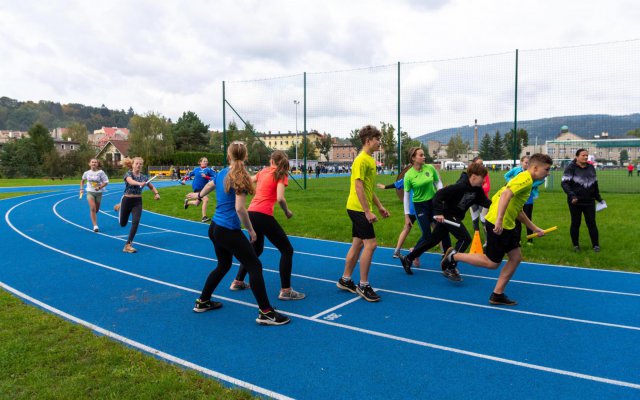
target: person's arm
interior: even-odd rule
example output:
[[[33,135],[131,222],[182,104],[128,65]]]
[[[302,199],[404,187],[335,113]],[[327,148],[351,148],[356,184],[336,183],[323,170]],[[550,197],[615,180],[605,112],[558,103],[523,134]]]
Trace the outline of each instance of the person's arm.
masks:
[[[524,211],[520,211],[520,212],[517,217],[517,219],[533,232],[537,233],[538,236],[542,236],[545,234],[544,230],[536,226],[528,217]]]
[[[82,194],[84,191],[84,187],[87,180],[83,177],[81,180],[80,187],[80,193]]]
[[[435,176],[437,179],[436,183],[434,184],[436,189],[436,191],[442,189],[444,186],[442,182],[442,180],[440,176],[435,168],[433,168]]]
[[[577,202],[577,197],[573,189],[574,182],[573,177],[574,173],[572,165],[574,164],[569,164],[565,169],[561,181],[561,186],[567,195],[572,202],[575,198]]]
[[[257,237],[250,220],[248,212],[246,208],[246,193],[236,193],[235,202],[235,206],[236,212],[240,220],[249,233],[250,238],[250,242],[254,243]]]
[[[100,174],[102,183],[97,188],[98,190],[102,190],[103,189],[109,184],[109,180],[106,174],[106,173],[103,172]]]
[[[482,188],[485,193],[489,193],[490,189],[490,178],[488,173],[484,178]]]
[[[373,203],[376,205],[380,213],[383,218],[387,218],[390,214],[383,206],[377,197],[375,193],[373,193],[372,198]]]
[[[599,189],[597,178],[596,178],[593,186],[594,188],[594,197],[597,202],[602,202],[603,200],[600,194]],[[591,167],[593,170],[594,176],[596,173],[595,168]]]
[[[146,180],[145,182],[139,182],[135,180],[130,176],[127,176],[126,179],[125,179],[128,184],[132,186],[139,186],[143,188],[146,184]]]
[[[152,190],[154,194],[154,198],[155,200],[159,200],[160,198],[159,192],[158,191],[152,183],[148,183],[147,186],[148,186],[150,190]]]
[[[359,201],[367,219],[371,223],[377,222],[377,217],[370,209],[368,202],[366,198],[364,187],[364,182],[360,179],[356,179],[354,183],[357,197]]]
[[[293,214],[288,208],[288,206],[284,195],[285,191],[285,186],[284,184],[281,180],[277,185],[277,201],[284,213],[287,218],[292,218]]]
[[[500,196],[498,206],[496,221],[493,232],[499,235],[503,232],[503,225],[502,227],[505,212],[510,201],[513,198],[514,194],[509,188],[506,188]]]
[[[191,200],[196,200],[198,206],[200,201],[202,201],[202,198],[206,196],[212,191],[215,189],[215,181],[211,180],[198,192],[191,192],[186,195],[187,198]]]

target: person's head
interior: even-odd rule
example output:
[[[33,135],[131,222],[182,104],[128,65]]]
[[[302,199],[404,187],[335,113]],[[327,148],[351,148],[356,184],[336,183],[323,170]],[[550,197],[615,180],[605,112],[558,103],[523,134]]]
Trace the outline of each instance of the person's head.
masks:
[[[271,155],[270,161],[271,165],[276,167],[274,174],[274,179],[276,182],[280,180],[287,175],[290,167],[288,158],[285,152],[280,150],[275,150]]]
[[[359,132],[359,136],[364,148],[368,148],[373,151],[379,150],[380,144],[381,132],[375,126],[371,125],[367,125],[362,127]]]
[[[237,193],[253,194],[254,190],[249,173],[245,168],[244,163],[248,156],[247,146],[243,142],[235,141],[228,146],[227,153],[227,157],[229,162],[230,168],[229,172],[225,178],[224,184],[225,192],[229,192],[232,187]]]
[[[101,168],[101,162],[96,158],[91,158],[88,165],[92,170],[96,170],[100,168]]]
[[[575,159],[577,163],[582,164],[586,164],[588,160],[588,152],[586,149],[582,148],[576,151],[575,155]]]
[[[208,159],[205,157],[203,157],[199,159],[199,164],[201,168],[206,168],[208,164]]]
[[[481,163],[472,162],[468,167],[466,172],[469,179],[471,186],[481,187],[488,172],[485,166]]]
[[[531,156],[529,160],[529,165],[527,169],[530,173],[533,180],[541,180],[547,177],[549,173],[553,161],[551,157],[545,154],[540,153],[536,153]]]
[[[122,160],[122,163],[126,168],[138,173],[141,171],[144,162],[143,158],[139,157],[135,157],[132,159],[128,157],[126,157],[126,158]]]
[[[482,165],[483,163],[483,159],[481,157],[477,156],[473,158],[471,163],[474,164],[478,164]]]
[[[527,155],[525,155],[521,157],[520,161],[520,165],[522,169],[522,170],[526,170],[528,168],[529,162],[530,157]]]
[[[408,159],[412,166],[419,165],[419,166],[423,165],[425,161],[425,157],[424,150],[420,147],[411,147],[408,151],[407,155]]]

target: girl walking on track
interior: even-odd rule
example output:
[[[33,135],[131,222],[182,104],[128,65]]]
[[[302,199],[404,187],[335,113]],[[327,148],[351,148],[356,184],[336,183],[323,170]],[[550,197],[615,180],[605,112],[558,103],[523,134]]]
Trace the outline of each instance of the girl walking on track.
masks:
[[[132,159],[126,158],[121,162],[128,170],[124,177],[125,186],[124,193],[119,204],[115,205],[115,210],[119,212],[119,223],[121,227],[126,227],[130,214],[132,217],[132,221],[127,241],[122,252],[131,253],[136,253],[137,251],[132,245],[139,225],[143,209],[142,204],[142,191],[146,185],[154,192],[154,199],[159,200],[160,196],[157,190],[151,182],[147,183],[148,179],[147,175],[142,174],[143,159],[139,156]]]
[[[304,294],[291,289],[291,279],[293,256],[293,248],[285,232],[274,217],[274,206],[276,202],[280,205],[286,217],[290,218],[294,215],[289,209],[284,194],[288,182],[289,160],[283,151],[277,150],[272,153],[270,160],[270,166],[259,171],[252,179],[257,184],[256,193],[248,209],[249,217],[257,236],[256,241],[252,244],[257,256],[261,255],[264,249],[264,236],[280,251],[280,258],[279,267],[281,283],[281,288],[278,298],[282,300],[299,300],[306,298]],[[241,264],[236,277],[230,288],[232,290],[241,290],[249,287],[244,281],[247,271],[243,264]]]
[[[253,183],[244,163],[248,156],[246,144],[240,142],[233,142],[228,146],[227,155],[230,166],[219,172],[214,180],[209,182],[199,193],[191,193],[187,195],[190,199],[199,200],[215,189],[217,203],[215,214],[208,231],[209,237],[213,244],[218,262],[216,267],[208,276],[200,296],[196,301],[193,310],[199,313],[220,308],[222,303],[211,300],[213,292],[230,269],[233,256],[245,267],[249,274],[251,289],[258,304],[259,312],[256,322],[262,325],[281,325],[289,323],[290,319],[286,316],[277,312],[271,305],[268,298],[262,273],[262,265],[252,246],[251,242],[256,242],[257,236],[246,208],[246,196],[254,193]],[[248,231],[251,243],[244,234],[241,229],[241,222]]]
[[[93,232],[99,232],[99,228],[97,222],[97,213],[99,212],[102,198],[103,189],[108,185],[109,181],[107,175],[100,169],[101,165],[99,159],[93,158],[89,161],[90,170],[84,172],[82,176],[80,187],[80,198],[86,190],[87,202],[88,202],[90,209],[90,217],[93,224]],[[86,182],[86,189],[84,188]]]

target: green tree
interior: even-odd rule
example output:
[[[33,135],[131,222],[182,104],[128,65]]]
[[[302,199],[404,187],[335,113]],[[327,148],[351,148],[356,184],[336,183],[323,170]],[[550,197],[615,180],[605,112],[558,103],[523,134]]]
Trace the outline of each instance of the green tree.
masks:
[[[206,150],[209,142],[209,126],[204,124],[194,112],[189,111],[184,113],[173,126],[173,132],[176,148],[179,151],[189,151]]]
[[[500,133],[497,129],[496,132],[492,140],[491,145],[491,158],[488,160],[501,160],[506,159],[506,154],[504,146],[504,142]]]
[[[384,150],[384,157],[383,162],[385,166],[389,167],[395,165],[397,161],[397,141],[394,127],[392,124],[383,122],[381,120],[381,146]]]
[[[333,144],[333,140],[331,134],[324,134],[326,135],[321,135],[315,144],[321,154],[324,156],[325,160],[328,160],[328,156],[331,150]],[[310,133],[318,133],[315,130]]]
[[[447,145],[447,156],[455,161],[458,160],[460,155],[468,153],[469,147],[469,143],[464,141],[463,140],[460,133],[458,133],[452,137],[451,137]]]
[[[29,136],[27,140],[29,140],[33,143],[36,154],[37,163],[40,164],[42,163],[45,157],[50,151],[54,150],[54,142],[48,130],[43,124],[37,123],[31,127],[28,132]]]
[[[491,136],[487,133],[485,133],[485,134],[481,140],[478,156],[484,160],[493,160],[492,143]]]
[[[425,159],[426,163],[433,163],[433,157],[428,153],[429,151],[426,145],[422,142],[418,140],[413,139],[409,136],[407,132],[402,131],[401,134],[401,164],[404,165],[408,164],[409,160],[407,158],[408,150],[413,147],[421,147],[425,153]]]
[[[130,144],[129,151],[129,156],[139,156],[146,160],[148,166],[154,159],[167,157],[174,153],[175,149],[172,134],[172,128],[170,123],[163,117],[157,114],[151,112],[143,116],[135,116],[131,118],[129,140]]]
[[[629,159],[628,151],[625,149],[623,149],[620,153],[620,165],[621,165],[628,161]]]
[[[363,146],[362,142],[359,135],[359,128],[351,131],[349,136],[348,139],[352,146],[354,146],[356,150],[356,154],[360,152]]]
[[[12,142],[6,143],[0,153],[0,169],[3,175],[9,178],[33,177],[42,176],[42,172],[41,165],[38,159],[34,143],[28,138],[23,138]]]
[[[528,132],[524,129],[518,129],[517,133],[516,144],[516,152],[517,153],[513,154],[513,140],[514,138],[513,129],[505,134],[504,139],[505,154],[507,158],[515,159],[519,159],[522,152],[523,147],[528,146]]]
[[[80,145],[80,147],[85,149],[89,147],[88,140],[88,132],[87,128],[83,123],[75,122],[68,126],[67,131],[61,137],[66,140],[69,139],[78,142]]]
[[[316,149],[316,145],[307,137],[308,138],[299,141],[301,142],[297,145],[298,149],[298,156],[299,164],[303,166],[304,160],[304,141],[306,140],[307,146],[307,160],[317,160],[318,158]],[[286,151],[287,157],[291,160],[295,159],[296,149],[296,145],[292,144]]]
[[[635,128],[637,129],[627,131],[626,135],[631,136],[640,137],[640,128]]]

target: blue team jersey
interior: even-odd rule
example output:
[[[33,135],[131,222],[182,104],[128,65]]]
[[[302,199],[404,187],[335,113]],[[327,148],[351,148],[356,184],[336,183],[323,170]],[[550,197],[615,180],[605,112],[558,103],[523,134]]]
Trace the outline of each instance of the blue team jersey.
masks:
[[[199,191],[211,180],[215,180],[216,172],[212,169],[208,167],[204,168],[199,167],[195,167],[193,171],[188,174],[189,177],[194,177],[192,183],[192,187],[194,191]]]
[[[215,213],[213,218],[214,224],[230,229],[241,229],[240,220],[236,212],[235,205],[236,191],[231,187],[228,193],[225,192],[224,181],[229,171],[229,167],[225,168],[216,175],[215,180],[216,201],[217,201]]]

